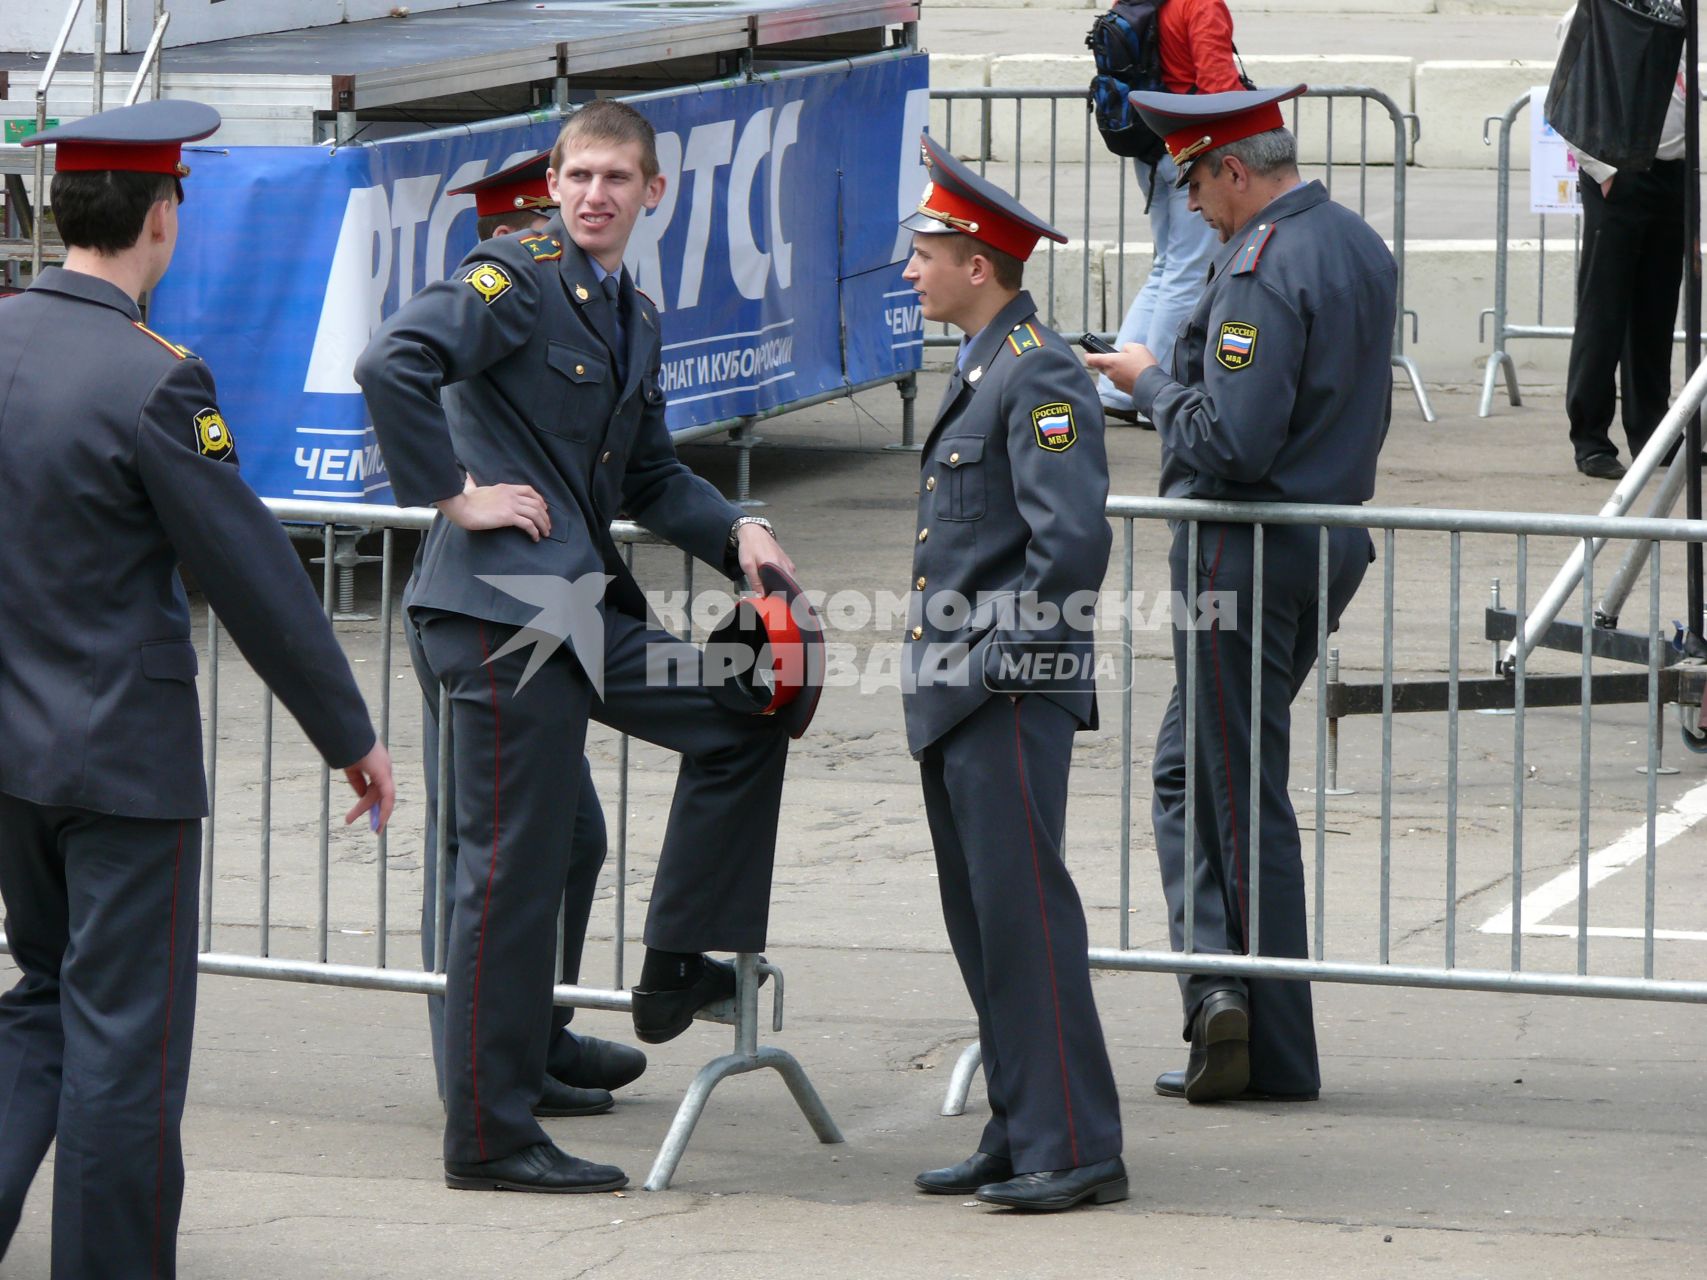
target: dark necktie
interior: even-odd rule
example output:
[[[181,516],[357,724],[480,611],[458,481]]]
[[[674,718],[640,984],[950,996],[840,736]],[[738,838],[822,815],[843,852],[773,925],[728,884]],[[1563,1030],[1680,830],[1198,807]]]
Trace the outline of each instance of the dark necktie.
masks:
[[[613,273],[605,276],[602,282],[602,287],[610,303],[616,334],[615,366],[619,384],[626,383],[626,339],[620,300],[620,273]]]

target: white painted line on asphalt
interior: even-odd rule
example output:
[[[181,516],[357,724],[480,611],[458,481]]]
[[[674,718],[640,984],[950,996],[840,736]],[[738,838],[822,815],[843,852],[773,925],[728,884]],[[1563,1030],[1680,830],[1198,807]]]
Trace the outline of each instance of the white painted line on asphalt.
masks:
[[[1591,937],[1641,940],[1647,936],[1642,928],[1590,926],[1587,933]],[[1566,925],[1549,925],[1525,926],[1524,935],[1531,936],[1576,937],[1578,932],[1576,924]],[[1673,940],[1707,942],[1707,931],[1676,930],[1655,928],[1653,936],[1657,940]]]
[[[1575,924],[1547,926],[1540,922],[1578,900],[1579,869],[1573,866],[1524,896],[1522,903],[1523,933],[1547,936],[1577,936]],[[1622,870],[1644,859],[1646,852],[1646,823],[1630,828],[1612,844],[1590,856],[1587,880],[1591,888]],[[1682,795],[1673,807],[1656,813],[1654,839],[1657,850],[1707,817],[1707,782]],[[1514,911],[1509,904],[1479,927],[1479,932],[1510,935]],[[1590,936],[1623,937],[1644,937],[1643,929],[1603,929],[1590,926]],[[1679,938],[1689,940],[1707,940],[1707,932],[1655,930],[1655,938]]]

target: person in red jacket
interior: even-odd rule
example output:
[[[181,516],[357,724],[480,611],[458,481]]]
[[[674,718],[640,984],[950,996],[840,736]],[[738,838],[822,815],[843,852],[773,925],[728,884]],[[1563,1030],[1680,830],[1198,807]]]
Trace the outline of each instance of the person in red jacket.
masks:
[[[1175,338],[1202,294],[1208,266],[1218,242],[1215,230],[1187,208],[1188,192],[1177,184],[1177,168],[1165,153],[1154,167],[1134,160],[1139,185],[1147,200],[1155,254],[1147,280],[1133,300],[1122,323],[1115,344],[1118,350],[1133,342],[1145,345],[1168,370]],[[1169,93],[1216,93],[1244,88],[1234,56],[1231,14],[1224,0],[1165,0],[1158,12],[1158,37],[1164,86]],[[1139,420],[1130,398],[1102,376],[1097,388],[1108,417],[1131,423]]]

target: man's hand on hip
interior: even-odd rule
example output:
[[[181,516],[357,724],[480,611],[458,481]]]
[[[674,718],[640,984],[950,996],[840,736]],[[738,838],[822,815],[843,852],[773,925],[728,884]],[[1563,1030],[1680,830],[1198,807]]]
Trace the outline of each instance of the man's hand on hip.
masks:
[[[551,531],[550,517],[546,502],[532,486],[501,484],[486,486],[475,484],[471,475],[462,493],[434,504],[447,518],[465,530],[480,531],[514,527],[522,529],[536,542]]]

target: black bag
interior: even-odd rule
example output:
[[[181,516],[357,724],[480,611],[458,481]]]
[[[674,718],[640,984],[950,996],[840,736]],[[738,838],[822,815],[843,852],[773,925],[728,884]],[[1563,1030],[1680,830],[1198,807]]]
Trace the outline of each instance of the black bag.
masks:
[[[1685,41],[1685,20],[1677,0],[1579,0],[1549,85],[1545,106],[1547,121],[1574,148],[1618,170],[1647,171],[1655,160]]]
[[[1129,103],[1128,92],[1163,90],[1157,12],[1165,0],[1119,0],[1094,22],[1085,42],[1092,52],[1097,72],[1091,83],[1088,104],[1106,146],[1114,154],[1154,165],[1166,151],[1163,140],[1148,127]]]

